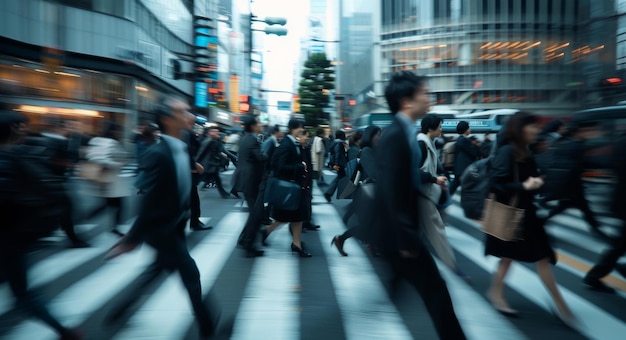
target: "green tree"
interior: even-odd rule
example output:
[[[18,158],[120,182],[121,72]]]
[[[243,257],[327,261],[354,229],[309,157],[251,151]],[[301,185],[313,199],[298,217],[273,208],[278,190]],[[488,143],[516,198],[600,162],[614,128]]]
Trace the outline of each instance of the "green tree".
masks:
[[[328,107],[330,99],[330,90],[334,90],[334,82],[335,78],[333,65],[327,58],[325,53],[313,53],[304,64],[304,69],[301,75],[302,78],[299,84],[299,94],[300,112],[305,116],[305,124],[308,126],[316,126],[320,124],[328,123],[329,116],[324,112],[324,108]]]

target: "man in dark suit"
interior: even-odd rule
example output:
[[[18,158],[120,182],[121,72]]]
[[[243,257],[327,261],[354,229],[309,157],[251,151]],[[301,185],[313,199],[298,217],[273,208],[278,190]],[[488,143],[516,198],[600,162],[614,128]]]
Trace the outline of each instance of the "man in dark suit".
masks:
[[[178,271],[189,296],[200,329],[201,337],[208,337],[214,334],[216,325],[207,306],[203,301],[198,268],[188,251],[184,236],[178,231],[183,230],[189,216],[190,196],[192,181],[190,162],[183,133],[187,126],[187,117],[189,106],[181,100],[169,99],[157,108],[155,114],[162,133],[160,142],[147,150],[140,169],[143,173],[142,188],[143,194],[136,219],[131,229],[109,252],[106,257],[112,258],[133,250],[140,244],[144,242],[153,247],[157,254],[154,264],[141,282],[148,285],[162,269]],[[121,309],[116,314],[120,314],[125,310]]]
[[[260,144],[256,137],[261,131],[261,127],[257,119],[252,117],[244,117],[243,125],[245,134],[241,139],[239,143],[239,161],[238,166],[240,186],[244,195],[249,211],[249,216],[239,238],[238,244],[245,249],[247,257],[263,256],[263,251],[259,250],[255,247],[255,242],[261,226],[264,215],[264,194],[265,183],[267,179],[265,175],[265,164],[268,159],[267,155],[261,152]]]
[[[204,172],[204,167],[196,160],[195,156],[199,148],[200,144],[193,130],[196,118],[194,114],[188,113],[187,116],[187,124],[188,122],[185,141],[186,141],[190,158],[190,163],[192,171],[192,184],[190,200],[191,200],[191,209],[190,228],[194,231],[199,231],[212,229],[212,226],[207,226],[199,220],[201,215],[200,200],[197,187]]]
[[[69,146],[69,139],[66,137],[67,133],[64,122],[59,118],[49,118],[42,134],[42,138],[39,142],[43,144],[47,149],[52,172],[59,178],[66,182],[68,169],[72,162]],[[60,225],[72,243],[71,247],[78,248],[88,247],[90,245],[78,238],[75,232],[73,217],[73,206],[72,201],[67,191],[62,199],[67,208],[60,221]]]
[[[622,221],[621,235],[616,238],[610,248],[604,252],[597,264],[588,272],[583,281],[587,285],[602,292],[614,294],[615,290],[602,282],[601,279],[610,274],[613,269],[616,269],[622,276],[626,278],[626,264],[618,264],[619,259],[626,253],[626,212],[624,208],[626,207],[626,159],[623,152],[626,148],[626,135],[620,137],[614,148],[615,171],[617,176],[617,184],[614,190],[612,209],[616,217]]]
[[[430,106],[430,98],[425,78],[407,71],[392,76],[385,91],[385,96],[391,111],[395,116],[392,123],[383,133],[376,149],[376,158],[379,169],[379,177],[376,183],[376,201],[379,208],[378,221],[372,225],[376,249],[384,255],[398,278],[404,278],[414,285],[423,299],[440,339],[465,339],[464,334],[454,312],[450,296],[445,283],[440,274],[433,258],[421,240],[418,228],[417,198],[420,182],[419,164],[421,159],[421,154],[417,140],[416,120],[427,113]]]
[[[457,132],[459,135],[455,144],[455,156],[454,179],[450,186],[450,195],[453,196],[457,188],[462,185],[461,181],[461,177],[466,168],[478,159],[480,155],[480,143],[477,141],[473,141],[467,137],[471,132],[468,121],[460,121],[457,125]]]
[[[326,191],[325,190],[324,196],[329,203],[331,202],[332,196],[337,189],[338,184],[341,179],[346,176],[345,168],[346,168],[348,161],[345,138],[345,132],[338,130],[335,134],[335,139],[331,145],[331,155],[329,161],[329,165],[332,169],[337,171],[337,175],[330,184]]]

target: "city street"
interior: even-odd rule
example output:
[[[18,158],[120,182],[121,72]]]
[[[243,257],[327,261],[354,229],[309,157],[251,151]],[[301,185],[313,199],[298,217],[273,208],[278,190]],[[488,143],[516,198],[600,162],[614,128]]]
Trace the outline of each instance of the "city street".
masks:
[[[210,231],[188,231],[188,247],[200,270],[203,292],[215,302],[210,308],[221,310],[220,339],[437,339],[436,334],[422,301],[413,288],[404,283],[391,290],[391,275],[382,259],[373,256],[355,239],[347,240],[344,250],[350,255],[343,258],[329,243],[334,236],[346,230],[341,218],[348,200],[334,200],[328,204],[317,186],[314,191],[313,220],[322,227],[317,231],[308,231],[302,236],[313,258],[299,258],[289,250],[291,239],[287,227],[283,226],[270,236],[264,257],[246,258],[236,242],[247,216],[247,208],[241,199],[221,199],[216,189],[200,190],[203,223],[214,226]],[[506,296],[510,305],[521,312],[518,318],[508,318],[496,312],[484,296],[498,259],[484,256],[483,235],[476,223],[464,217],[456,195],[454,204],[447,209],[448,238],[456,253],[459,268],[472,279],[469,284],[438,263],[450,291],[457,315],[469,339],[622,339],[626,331],[626,280],[616,273],[604,281],[618,290],[615,296],[589,290],[582,283],[582,278],[606,247],[605,243],[590,234],[578,211],[569,210],[551,220],[547,228],[553,238],[559,261],[554,270],[561,292],[581,323],[579,332],[567,328],[552,315],[552,303],[532,264],[515,263],[507,279]],[[195,339],[198,333],[186,293],[177,275],[163,275],[138,294],[135,290],[140,275],[152,261],[153,251],[147,246],[107,262],[102,258],[118,237],[108,231],[105,216],[94,220],[79,222],[75,230],[93,247],[81,249],[66,248],[68,243],[62,231],[41,241],[31,255],[30,282],[41,294],[54,314],[65,324],[78,327],[91,339]],[[55,333],[12,307],[12,298],[8,285],[0,282],[0,338],[14,340],[55,339]],[[592,183],[588,190],[592,206],[609,232],[617,226],[617,221],[604,215],[609,186]],[[137,294],[137,303],[115,323],[107,323],[106,317],[123,299]],[[95,199],[81,199],[77,188],[75,193],[80,211],[96,204]],[[225,187],[229,190],[233,169],[221,174]],[[128,214],[128,224],[119,229],[126,231],[132,222],[132,214]],[[335,174],[325,169],[326,181]],[[135,205],[134,199],[126,202],[127,208]]]

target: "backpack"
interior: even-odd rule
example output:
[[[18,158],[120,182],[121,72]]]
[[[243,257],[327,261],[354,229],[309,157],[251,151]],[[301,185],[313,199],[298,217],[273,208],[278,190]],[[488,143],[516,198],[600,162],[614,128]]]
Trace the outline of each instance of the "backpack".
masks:
[[[463,189],[461,192],[461,206],[464,211],[465,216],[470,219],[474,219],[478,220],[482,219],[484,204],[490,190],[490,173],[492,156],[485,159],[477,161],[468,166],[461,176],[461,181],[463,184]]]
[[[441,156],[442,158],[441,160],[446,170],[452,169],[454,167],[455,163],[455,150],[456,142],[454,141],[450,141],[444,145]]]

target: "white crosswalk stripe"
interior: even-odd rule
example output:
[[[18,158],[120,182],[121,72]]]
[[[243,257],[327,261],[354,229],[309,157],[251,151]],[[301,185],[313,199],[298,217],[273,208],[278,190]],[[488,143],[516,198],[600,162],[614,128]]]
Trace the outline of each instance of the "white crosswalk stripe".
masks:
[[[290,238],[285,225],[271,235],[265,256],[254,259],[234,321],[231,339],[258,339],[260,334],[269,339],[299,339],[302,327],[300,314],[303,307],[300,297],[303,286],[299,274],[303,261],[312,261],[322,256],[328,264],[327,268],[346,339],[411,339],[415,337],[402,314],[389,296],[367,252],[355,241],[346,242],[344,249],[351,255],[347,258],[339,256],[335,249],[324,243],[344,231],[345,227],[336,209],[325,201],[320,190],[315,188],[313,216],[323,227],[317,232],[323,251],[310,259],[301,259],[290,254]],[[137,251],[104,263],[81,279],[70,284],[48,302],[49,307],[62,323],[71,326],[80,325],[129,286],[153,260],[154,251],[145,245]],[[154,338],[163,339],[182,339],[194,325],[193,313],[186,293],[178,275],[169,275],[138,308],[114,337],[118,339]],[[494,311],[481,292],[471,287],[443,265],[438,263],[450,291],[457,315],[469,339],[524,339],[528,336],[512,322]],[[213,230],[205,232],[189,251],[199,266],[204,295],[212,290],[220,276],[230,270],[226,264],[232,256],[242,256],[234,247],[248,214],[240,211],[240,204],[233,209],[217,222]],[[92,247],[81,249],[64,249],[33,264],[29,273],[32,288],[43,287],[70,273],[78,267],[103,255],[118,238],[107,232],[103,232],[90,240]],[[581,334],[596,339],[619,339],[626,331],[626,322],[567,287],[568,282],[559,286],[565,299],[581,321]],[[535,272],[522,265],[515,265],[505,283],[529,303],[549,312],[551,300]],[[449,241],[457,252],[488,274],[496,268],[497,258],[483,256],[483,242],[461,228],[450,226],[447,230]],[[600,254],[606,245],[599,241],[579,237],[587,230],[580,218],[568,211],[554,226],[548,227],[549,233],[573,246],[594,254]],[[55,334],[41,323],[28,319],[12,326],[8,331],[0,329],[0,337],[10,339],[55,339]],[[12,311],[12,298],[7,284],[3,282],[0,286],[0,316]],[[565,263],[560,263],[556,266],[582,279],[583,272]],[[557,250],[589,266],[593,261],[559,249]],[[458,218],[463,214],[461,208],[453,204],[447,211]],[[467,221],[467,225],[478,229],[478,224]],[[618,298],[625,299],[626,295],[619,291]],[[558,327],[556,320],[548,326]],[[86,230],[95,226],[80,226]]]

